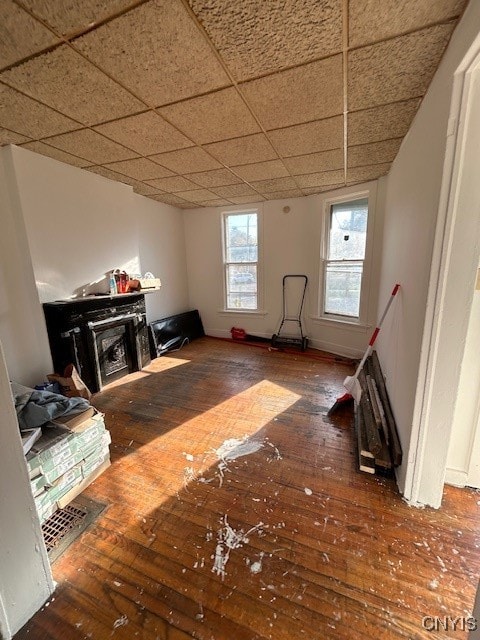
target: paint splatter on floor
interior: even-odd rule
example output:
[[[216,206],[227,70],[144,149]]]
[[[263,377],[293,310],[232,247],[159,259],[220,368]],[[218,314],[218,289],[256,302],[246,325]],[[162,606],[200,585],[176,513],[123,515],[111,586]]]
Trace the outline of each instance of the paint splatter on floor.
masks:
[[[232,550],[237,549],[241,547],[249,542],[249,536],[255,532],[261,533],[266,526],[265,523],[261,522],[245,532],[241,529],[237,531],[230,526],[226,514],[222,519],[223,527],[218,530],[215,554],[211,556],[214,561],[212,572],[222,577],[222,581],[226,574],[226,567]]]
[[[127,616],[124,614],[114,622],[113,627],[113,629],[117,629],[118,627],[125,626],[127,625],[129,621]]]

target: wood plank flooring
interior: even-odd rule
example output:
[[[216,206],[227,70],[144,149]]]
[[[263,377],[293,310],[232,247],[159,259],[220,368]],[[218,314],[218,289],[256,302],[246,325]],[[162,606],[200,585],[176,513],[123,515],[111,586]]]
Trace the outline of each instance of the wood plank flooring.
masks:
[[[157,360],[143,372],[130,375],[96,395],[93,403],[104,412],[112,437],[112,466],[85,492],[89,497],[109,504],[107,509],[52,567],[58,586],[48,604],[16,635],[16,640],[144,639],[149,640],[285,640],[466,638],[466,631],[428,631],[421,626],[423,616],[470,616],[480,570],[480,492],[447,488],[442,510],[410,508],[398,495],[394,481],[359,473],[350,411],[327,418],[326,412],[343,389],[342,380],[353,368],[330,359],[277,352],[205,338]],[[238,441],[231,460],[224,454],[234,445]]]

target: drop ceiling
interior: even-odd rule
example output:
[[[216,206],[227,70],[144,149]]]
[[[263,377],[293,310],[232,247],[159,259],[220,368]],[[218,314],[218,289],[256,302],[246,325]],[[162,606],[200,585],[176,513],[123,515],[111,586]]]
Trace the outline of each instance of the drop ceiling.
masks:
[[[437,68],[467,0],[81,0],[2,0],[0,7],[0,144],[15,144],[116,181],[127,183],[139,194],[182,208],[239,204],[314,194],[386,175]]]

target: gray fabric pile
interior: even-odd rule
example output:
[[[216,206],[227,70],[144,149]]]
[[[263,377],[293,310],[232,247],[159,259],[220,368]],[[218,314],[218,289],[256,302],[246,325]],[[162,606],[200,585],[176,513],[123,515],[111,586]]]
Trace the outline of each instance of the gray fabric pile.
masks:
[[[90,405],[89,401],[81,397],[68,398],[62,395],[33,389],[11,381],[11,388],[16,410],[18,422],[21,430],[30,429],[41,426],[48,422],[66,414],[71,414],[71,415],[85,411]]]

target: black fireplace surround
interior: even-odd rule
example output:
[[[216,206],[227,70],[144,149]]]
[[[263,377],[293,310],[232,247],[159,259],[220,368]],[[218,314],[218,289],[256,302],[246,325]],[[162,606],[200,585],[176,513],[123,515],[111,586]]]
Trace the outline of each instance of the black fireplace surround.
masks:
[[[103,386],[129,373],[139,370],[150,362],[149,340],[145,309],[144,294],[125,294],[116,296],[95,296],[66,301],[60,301],[43,304],[53,364],[56,373],[62,374],[65,367],[71,363],[75,365],[82,379],[92,392],[100,391]]]

